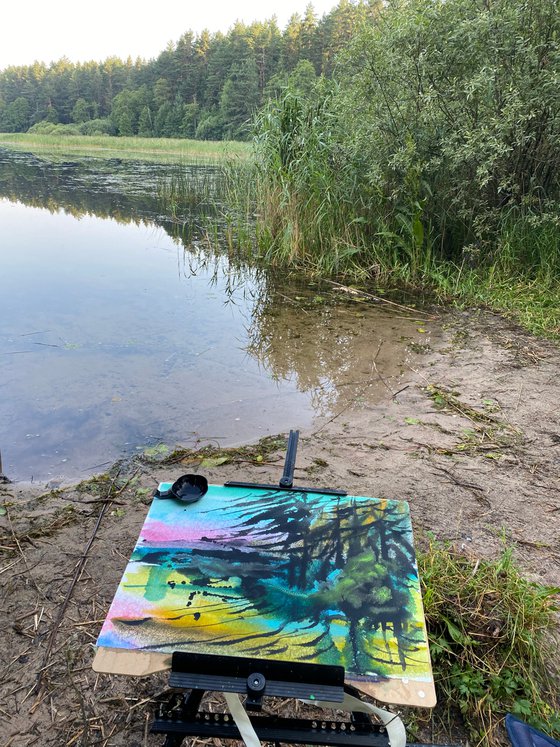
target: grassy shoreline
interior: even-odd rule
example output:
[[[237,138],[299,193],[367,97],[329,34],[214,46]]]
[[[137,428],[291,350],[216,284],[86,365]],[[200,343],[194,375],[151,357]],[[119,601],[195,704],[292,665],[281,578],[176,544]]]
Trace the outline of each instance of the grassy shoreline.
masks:
[[[413,262],[408,254],[394,250],[395,235],[369,237],[358,232],[353,238],[343,234],[350,224],[343,217],[334,215],[332,225],[327,225],[304,213],[313,198],[311,189],[293,194],[289,190],[270,193],[269,188],[277,173],[259,171],[254,161],[250,157],[224,170],[224,201],[228,206],[228,236],[230,256],[316,279],[334,279],[363,290],[379,293],[379,288],[401,291],[422,297],[427,296],[436,303],[461,308],[485,308],[500,314],[518,324],[532,334],[558,341],[560,337],[560,287],[557,281],[556,249],[559,240],[548,231],[529,231],[523,220],[501,227],[495,238],[491,253],[495,259],[470,266],[438,258],[426,239],[414,254]],[[193,192],[192,178],[173,174],[165,196],[177,213],[187,212]],[[320,212],[328,224],[329,207]],[[525,255],[533,249],[536,256],[528,260]]]
[[[213,163],[233,157],[244,160],[249,155],[250,147],[248,143],[237,141],[207,141],[165,138],[154,138],[74,135],[69,136],[23,133],[0,133],[0,146],[29,152],[83,155],[92,155],[109,158],[124,158],[178,162],[191,161]]]
[[[512,274],[492,274],[492,268],[486,272],[472,270],[467,273],[461,273],[460,269],[442,273],[436,272],[434,277],[428,277],[427,281],[442,301],[460,307],[485,307],[515,322],[533,335],[557,341],[560,341],[560,290],[554,281],[528,277],[522,274],[515,278]]]

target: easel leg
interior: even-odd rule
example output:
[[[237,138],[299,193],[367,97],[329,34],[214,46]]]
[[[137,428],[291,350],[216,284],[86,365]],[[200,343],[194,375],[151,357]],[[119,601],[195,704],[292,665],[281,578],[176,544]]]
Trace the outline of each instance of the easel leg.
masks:
[[[184,738],[180,736],[172,735],[167,735],[164,744],[163,742],[163,747],[181,747]]]
[[[183,700],[166,711],[163,703],[160,707],[159,718],[172,718],[177,721],[186,721],[194,719],[199,709],[205,690],[193,689],[187,694],[180,696]],[[181,747],[181,746],[186,735],[167,733],[165,741],[162,747]]]

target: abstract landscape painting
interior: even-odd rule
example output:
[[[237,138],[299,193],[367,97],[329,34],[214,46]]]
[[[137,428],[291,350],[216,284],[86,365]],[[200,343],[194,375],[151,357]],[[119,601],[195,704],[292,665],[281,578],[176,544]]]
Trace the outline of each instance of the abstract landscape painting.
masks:
[[[187,505],[168,499],[155,498],[98,639],[98,646],[170,653],[176,651],[265,658],[343,666],[349,679],[375,682],[394,678],[430,682],[431,670],[408,508],[405,502],[350,496],[336,496],[303,492],[212,486],[198,503]]]

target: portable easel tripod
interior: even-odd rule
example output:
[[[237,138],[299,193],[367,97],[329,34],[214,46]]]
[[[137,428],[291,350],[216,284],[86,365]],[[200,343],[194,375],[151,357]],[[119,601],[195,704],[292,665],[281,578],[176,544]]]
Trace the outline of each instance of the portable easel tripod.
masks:
[[[185,737],[215,738],[241,740],[242,736],[233,718],[227,713],[210,713],[198,710],[206,691],[246,694],[245,708],[254,714],[248,718],[261,742],[272,742],[276,745],[289,744],[330,745],[334,747],[390,747],[386,728],[375,722],[365,713],[353,712],[345,720],[333,720],[327,717],[307,719],[262,715],[264,696],[271,696],[337,703],[342,703],[346,693],[359,699],[359,691],[344,683],[344,667],[237,657],[176,652],[173,656],[169,685],[177,693],[160,705],[151,729],[152,733],[167,735],[163,747],[180,747]],[[293,482],[299,431],[290,431],[283,475],[278,485],[237,482],[227,482],[224,487],[244,487],[252,489],[279,490],[345,496],[347,491],[340,490],[296,487]]]
[[[331,495],[337,495],[344,496],[348,494],[345,490],[303,487],[294,486],[293,483],[295,466],[299,436],[299,431],[290,430],[283,474],[278,485],[253,483],[233,481],[226,482],[224,487],[239,487],[255,489],[277,490],[284,490],[309,493],[317,493]]]

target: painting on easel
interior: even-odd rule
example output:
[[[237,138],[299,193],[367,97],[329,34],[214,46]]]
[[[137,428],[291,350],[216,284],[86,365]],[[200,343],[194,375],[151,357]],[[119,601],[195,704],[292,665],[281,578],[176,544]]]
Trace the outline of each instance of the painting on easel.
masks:
[[[99,636],[98,646],[165,652],[180,651],[263,658],[343,666],[352,680],[373,682],[391,679],[431,681],[430,661],[408,507],[405,502],[304,492],[211,486],[202,500],[192,505],[155,498]]]

